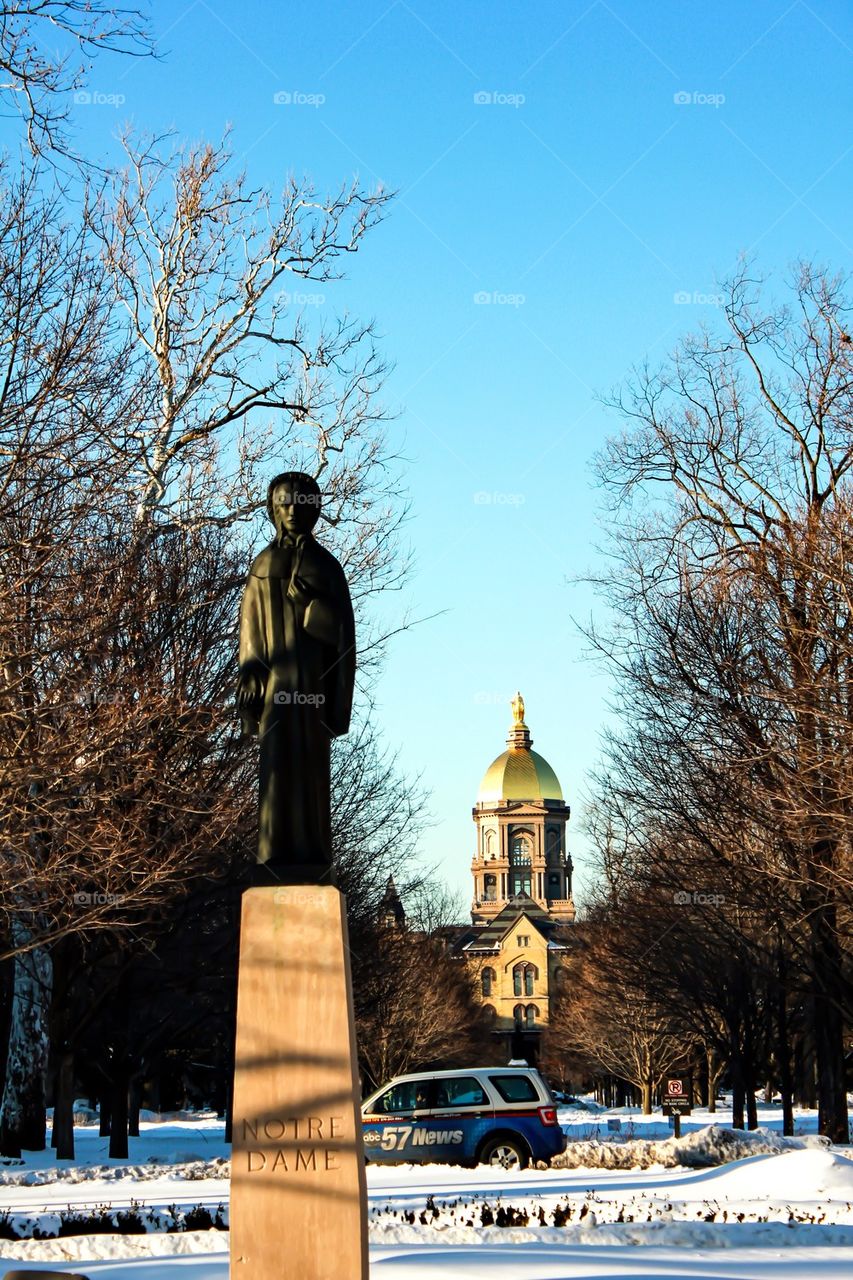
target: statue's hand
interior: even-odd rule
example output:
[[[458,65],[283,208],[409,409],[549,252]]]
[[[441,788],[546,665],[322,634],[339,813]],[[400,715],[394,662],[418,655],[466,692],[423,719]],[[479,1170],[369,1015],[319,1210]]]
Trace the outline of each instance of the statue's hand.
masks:
[[[288,598],[306,608],[315,595],[302,578],[297,577],[289,584],[287,592]]]
[[[250,670],[240,673],[237,685],[237,704],[240,711],[255,712],[260,710],[263,704],[265,688],[263,680],[258,672]]]

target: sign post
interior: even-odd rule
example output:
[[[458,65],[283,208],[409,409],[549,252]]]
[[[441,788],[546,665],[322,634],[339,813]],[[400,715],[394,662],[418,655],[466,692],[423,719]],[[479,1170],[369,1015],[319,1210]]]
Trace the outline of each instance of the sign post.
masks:
[[[664,1082],[664,1089],[662,1103],[663,1114],[674,1117],[674,1137],[679,1138],[681,1134],[681,1115],[690,1115],[692,1110],[691,1100],[692,1094],[690,1077],[676,1076],[668,1076]]]

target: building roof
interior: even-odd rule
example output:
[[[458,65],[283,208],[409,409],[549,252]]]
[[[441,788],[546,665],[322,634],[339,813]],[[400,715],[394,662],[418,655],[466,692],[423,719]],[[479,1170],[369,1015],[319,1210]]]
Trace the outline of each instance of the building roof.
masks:
[[[504,939],[522,918],[527,918],[542,936],[547,938],[555,926],[545,910],[526,894],[517,894],[494,918],[482,926],[474,926],[477,931],[474,937],[462,944],[464,950],[498,950]]]
[[[532,741],[529,730],[524,721],[524,701],[518,693],[512,703],[513,722],[507,741],[507,749],[491,763],[482,780],[477,797],[477,804],[511,801],[540,801],[549,800],[562,803],[564,798],[558,778],[548,762],[542,756],[531,749]]]
[[[528,749],[509,749],[496,758],[489,767],[481,782],[477,797],[477,803],[511,801],[564,800],[559,781],[550,765],[540,754]]]

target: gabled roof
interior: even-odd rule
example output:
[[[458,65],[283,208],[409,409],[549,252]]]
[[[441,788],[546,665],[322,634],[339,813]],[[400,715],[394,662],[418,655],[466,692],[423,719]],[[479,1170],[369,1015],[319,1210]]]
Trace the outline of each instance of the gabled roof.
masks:
[[[546,911],[527,895],[522,893],[515,896],[494,918],[479,929],[476,936],[464,946],[463,950],[496,950],[521,919],[527,919],[546,941],[555,924],[548,916]]]

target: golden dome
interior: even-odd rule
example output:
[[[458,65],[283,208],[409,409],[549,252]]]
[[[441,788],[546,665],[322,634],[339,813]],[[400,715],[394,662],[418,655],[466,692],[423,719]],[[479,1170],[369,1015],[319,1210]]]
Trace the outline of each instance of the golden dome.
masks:
[[[483,777],[477,796],[477,803],[498,803],[504,801],[523,801],[550,800],[563,803],[563,793],[558,779],[548,762],[540,755],[532,750],[529,730],[523,719],[525,704],[518,693],[512,703],[513,721],[508,740],[508,749],[495,759]]]

